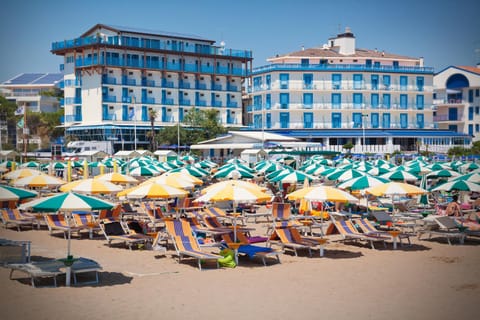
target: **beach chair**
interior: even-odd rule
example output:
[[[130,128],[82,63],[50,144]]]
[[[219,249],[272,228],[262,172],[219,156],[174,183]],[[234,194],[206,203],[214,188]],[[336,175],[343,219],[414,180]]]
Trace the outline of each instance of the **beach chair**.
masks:
[[[375,220],[381,227],[385,227],[390,228],[395,227],[403,229],[410,229],[413,233],[418,225],[414,222],[409,222],[401,220],[402,217],[399,216],[398,219],[394,219],[391,215],[384,211],[373,211],[371,213]]]
[[[309,237],[301,236],[300,232],[296,228],[288,227],[286,228],[276,228],[270,238],[269,242],[274,242],[280,245],[283,251],[286,248],[293,250],[296,256],[298,256],[297,250],[308,250],[310,258],[312,256],[312,250],[319,250],[319,255],[322,257],[324,254],[324,246],[327,241],[327,238]]]
[[[389,237],[378,235],[369,235],[358,232],[355,228],[350,220],[343,219],[341,220],[337,220],[332,217],[332,223],[327,230],[327,234],[333,234],[335,230],[341,235],[344,241],[352,240],[353,241],[362,241],[369,242],[372,249],[375,249],[374,242],[382,242],[386,248],[385,242]]]
[[[219,255],[208,253],[206,253],[201,250],[197,240],[192,234],[192,230],[189,223],[182,219],[180,220],[165,220],[166,229],[170,236],[173,242],[179,261],[180,263],[183,256],[185,256],[197,259],[199,269],[202,270],[201,264],[203,259],[205,261],[210,261],[212,260],[216,262],[218,269],[219,265],[219,259],[222,259],[223,257]]]
[[[5,228],[8,228],[9,225],[12,225],[16,227],[18,231],[21,231],[21,227],[26,226],[33,228],[33,225],[36,220],[34,217],[28,217],[21,215],[20,211],[17,209],[1,209],[1,216],[2,222]]]
[[[77,227],[74,222],[72,217],[69,223],[66,219],[64,214],[45,214],[44,216],[46,224],[51,235],[55,231],[62,231],[66,240],[67,236],[67,232],[70,231],[71,233],[76,232],[80,237],[80,231],[85,229],[85,227]]]
[[[16,270],[27,274],[30,278],[32,287],[36,287],[36,281],[43,278],[53,278],[53,287],[57,287],[57,276],[66,274],[65,265],[63,261],[55,259],[53,260],[49,260],[15,264],[10,264],[5,267],[10,268],[10,279],[14,281],[13,275]],[[74,281],[74,285],[79,284],[84,284],[99,283],[98,273],[102,268],[98,263],[90,259],[84,258],[77,258],[73,263],[71,267],[71,271]],[[95,275],[95,280],[91,281],[81,282],[78,281],[77,275],[86,273],[93,272]]]
[[[366,218],[361,219],[352,219],[353,223],[360,228],[361,232],[366,235],[379,236],[390,237],[394,244],[394,249],[396,249],[396,241],[398,237],[400,244],[402,246],[402,239],[407,239],[409,245],[411,245],[410,236],[408,233],[392,231],[383,231],[376,229],[374,225]]]
[[[122,206],[118,205],[111,209],[104,209],[99,211],[99,213],[98,218],[100,222],[110,222],[119,221],[121,220]]]
[[[447,216],[439,216],[433,218],[433,223],[426,223],[422,229],[418,231],[418,239],[420,239],[423,234],[429,234],[429,239],[433,236],[443,237],[447,239],[448,244],[452,245],[451,239],[458,239],[459,243],[463,245],[466,235],[464,232],[459,229],[459,227],[451,217]]]
[[[83,229],[85,229],[89,231],[89,238],[92,239],[93,237],[93,233],[96,232],[101,232],[101,229],[98,222],[92,214],[88,213],[72,213],[72,218],[76,227]]]
[[[278,263],[280,263],[280,252],[274,250],[270,247],[263,247],[249,244],[247,236],[241,232],[237,232],[237,243],[242,244],[239,246],[232,246],[234,243],[233,239],[234,237],[233,232],[222,235],[223,242],[221,242],[229,248],[229,249],[236,250],[238,254],[246,255],[251,259],[260,258],[265,266],[267,266],[266,259],[272,257],[277,259]]]
[[[119,241],[125,243],[131,251],[133,245],[144,245],[153,239],[143,234],[131,232],[127,229],[129,228],[123,224],[119,221],[115,221],[113,222],[102,222],[99,224],[103,234],[108,242],[109,247],[113,241]]]
[[[163,213],[161,208],[154,205],[152,202],[148,203],[142,202],[141,205],[140,205],[145,214],[149,219],[152,224],[155,231],[156,231],[158,226],[163,227],[164,227],[164,222],[165,216]]]
[[[221,209],[217,207],[205,207],[207,208],[203,208],[202,211],[204,216],[213,216],[219,218],[226,218],[227,216],[227,215],[224,210]]]

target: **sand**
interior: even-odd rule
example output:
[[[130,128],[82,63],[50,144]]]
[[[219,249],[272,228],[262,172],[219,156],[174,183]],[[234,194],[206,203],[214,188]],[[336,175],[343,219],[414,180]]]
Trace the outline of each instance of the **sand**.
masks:
[[[281,265],[271,260],[266,268],[260,262],[241,258],[239,267],[232,269],[216,269],[214,265],[208,265],[200,272],[195,261],[178,263],[172,258],[170,249],[165,256],[151,250],[129,250],[122,246],[108,247],[104,238],[89,239],[85,237],[72,239],[72,251],[75,256],[87,257],[98,261],[103,267],[100,277],[100,284],[66,288],[62,279],[58,288],[32,288],[27,279],[9,280],[9,269],[0,268],[0,309],[2,319],[197,319],[429,319],[473,319],[478,317],[478,303],[480,296],[480,241],[469,240],[463,245],[448,245],[445,240],[419,240],[414,237],[412,245],[393,250],[391,245],[374,250],[365,245],[355,245],[332,242],[327,245],[324,257],[315,256],[311,258],[304,253],[297,257],[290,253],[281,254]],[[32,241],[32,255],[34,259],[49,257],[65,257],[67,242],[62,236],[51,236],[45,229],[19,231],[0,228],[0,238]],[[258,223],[257,228],[263,231],[264,224]],[[23,278],[22,273],[16,273],[14,277]]]

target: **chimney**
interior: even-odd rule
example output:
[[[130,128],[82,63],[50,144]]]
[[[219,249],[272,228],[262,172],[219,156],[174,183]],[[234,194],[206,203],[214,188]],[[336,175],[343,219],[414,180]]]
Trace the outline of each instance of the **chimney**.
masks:
[[[355,37],[350,28],[346,27],[344,33],[340,34],[339,33],[335,39],[334,37],[333,41],[332,46],[338,46],[339,48],[339,53],[344,55],[348,55],[355,54]]]

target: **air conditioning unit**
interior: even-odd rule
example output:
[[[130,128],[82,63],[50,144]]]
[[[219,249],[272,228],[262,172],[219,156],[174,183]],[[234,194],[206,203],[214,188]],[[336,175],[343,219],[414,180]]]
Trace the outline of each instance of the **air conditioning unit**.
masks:
[[[169,112],[171,112],[173,110],[169,108],[169,109],[166,110]]]
[[[109,109],[112,110],[114,109],[114,106],[109,106]]]

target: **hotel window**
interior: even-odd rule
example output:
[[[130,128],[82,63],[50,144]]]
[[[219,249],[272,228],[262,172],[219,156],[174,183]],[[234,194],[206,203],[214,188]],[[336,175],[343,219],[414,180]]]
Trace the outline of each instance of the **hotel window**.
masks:
[[[362,74],[354,74],[353,77],[353,89],[356,90],[361,90],[362,88],[362,83],[363,79]]]
[[[423,91],[424,89],[424,77],[422,76],[420,76],[416,78],[416,82],[417,90],[419,91]]]
[[[379,126],[379,114],[377,113],[371,113],[370,116],[371,120],[371,124],[372,128],[378,128]]]
[[[289,74],[280,74],[279,79],[280,77],[280,89],[288,89],[289,85]]]
[[[371,75],[371,89],[374,90],[378,90],[378,87],[379,79],[378,75]]]
[[[304,66],[308,66],[309,64],[309,59],[301,59],[301,65]]]
[[[371,94],[371,107],[377,109],[379,105],[379,95],[377,94]]]
[[[353,93],[353,105],[354,109],[361,109],[363,105],[363,95],[360,93]]]
[[[309,112],[305,112],[307,113],[304,113],[304,128],[307,129],[312,129],[313,127],[313,113]]]
[[[417,110],[423,110],[424,108],[424,96],[422,95],[417,95],[416,98],[416,106]]]
[[[475,114],[478,115],[480,114],[480,107],[478,106],[476,106],[475,109]]]
[[[271,75],[266,75],[266,86],[267,88],[265,89],[270,90],[271,88]]]
[[[313,80],[313,74],[303,74],[304,89],[313,89],[313,84],[312,86]]]
[[[400,76],[400,90],[403,91],[407,91],[408,87],[408,77],[406,76]]]
[[[331,120],[332,124],[332,128],[341,128],[341,113],[332,113]]]
[[[475,130],[476,132],[480,132],[480,125],[479,124],[475,124]]]
[[[480,89],[476,89],[475,92],[475,96],[478,97],[480,96]]]
[[[272,114],[268,113],[266,115],[266,128],[271,128],[271,115]]]
[[[289,107],[289,94],[287,93],[281,93],[280,96],[280,108],[283,109],[288,109]]]
[[[354,113],[352,114],[353,124],[353,128],[362,128],[362,114],[360,113]]]
[[[474,98],[473,97],[473,93],[474,93],[472,89],[470,89],[468,93],[468,101],[469,103],[473,103]]]
[[[469,107],[468,112],[468,119],[469,121],[473,121],[474,119],[474,109],[473,107]]]
[[[400,97],[400,109],[407,109],[408,107],[408,95],[404,94],[401,94]]]
[[[313,94],[311,93],[304,93],[303,96],[303,104],[304,108],[312,109],[313,105]]]
[[[341,94],[334,93],[336,94],[332,94],[331,97],[332,109],[341,109]]]
[[[406,129],[408,126],[408,115],[405,113],[401,113],[400,116],[400,126],[402,129]]]
[[[340,74],[332,74],[332,89],[337,90],[341,89],[341,85],[342,75]]]
[[[265,106],[267,110],[271,109],[271,94],[266,94],[265,101],[266,101]]]
[[[390,83],[391,79],[390,75],[383,75],[383,85],[385,90],[389,90],[390,88]]]
[[[473,135],[474,134],[473,125],[474,124],[469,124],[468,127],[468,131],[469,135]]]
[[[287,112],[282,112],[279,114],[280,122],[280,127],[284,129],[287,128],[289,128],[289,113]]]
[[[424,128],[424,114],[417,114],[416,116],[417,124],[417,128],[422,129]]]
[[[384,113],[382,116],[382,128],[387,129],[391,128],[390,127],[390,114],[388,113]]]
[[[254,91],[260,91],[261,89],[261,77],[256,77],[253,79],[253,83]]]

